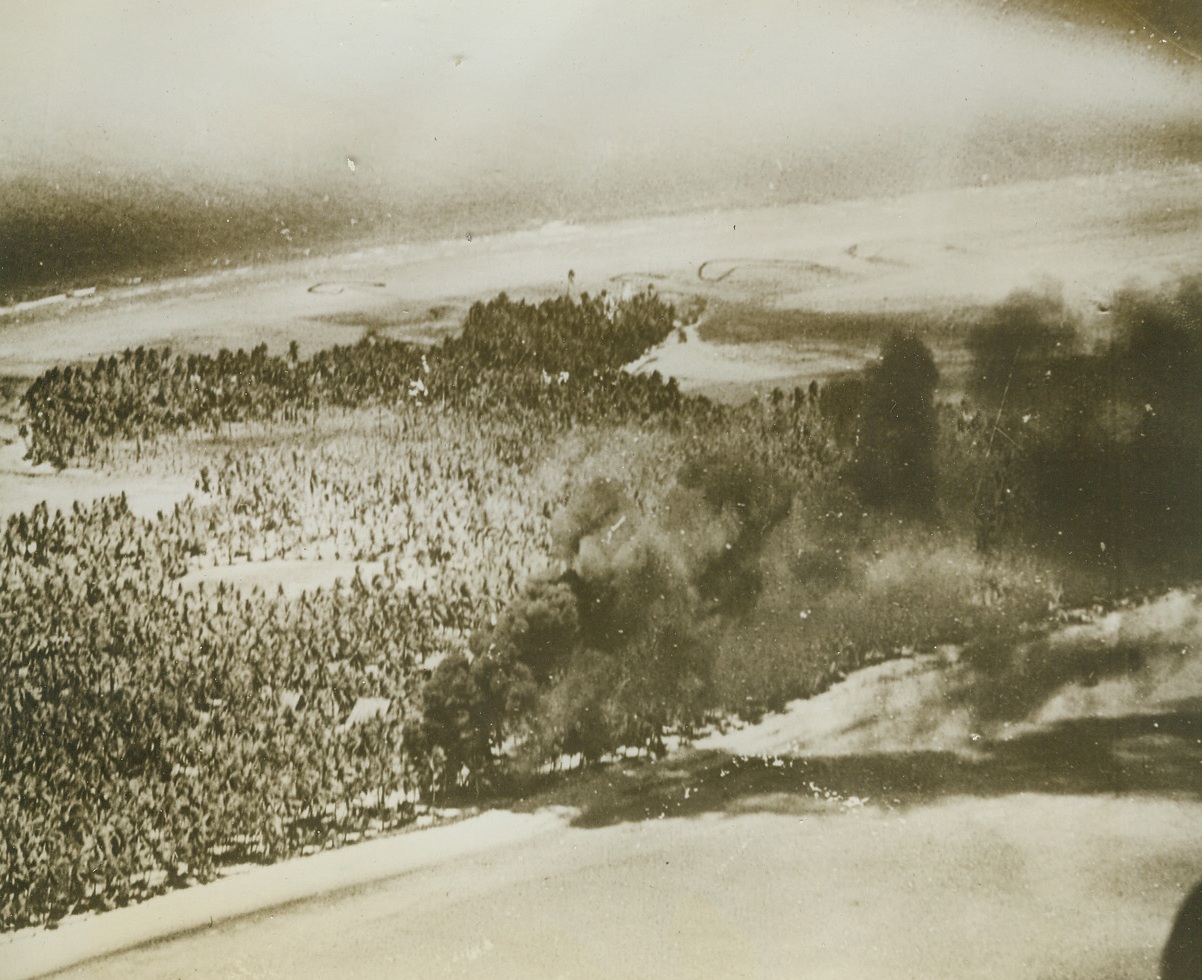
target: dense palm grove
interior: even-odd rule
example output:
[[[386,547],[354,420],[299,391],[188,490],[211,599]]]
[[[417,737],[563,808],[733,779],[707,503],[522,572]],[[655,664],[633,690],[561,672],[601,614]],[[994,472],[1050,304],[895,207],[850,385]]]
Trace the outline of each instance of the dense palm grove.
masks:
[[[409,397],[501,412],[517,408],[556,414],[569,423],[610,408],[601,387],[578,384],[565,396],[546,384],[553,373],[556,382],[600,371],[611,376],[625,363],[664,338],[672,328],[676,311],[647,292],[619,304],[607,297],[550,300],[536,306],[510,302],[503,294],[491,303],[476,303],[467,315],[462,333],[428,355],[419,346],[370,336],[360,344],[323,351],[301,362],[294,347],[287,358],[269,356],[265,344],[251,350],[173,358],[169,350],[138,349],[98,360],[92,368],[55,368],[35,381],[23,398],[31,421],[27,434],[31,459],[61,466],[74,459],[98,459],[112,440],[144,440],[193,429],[213,431],[243,420],[303,420],[324,409],[393,403]],[[674,393],[657,384],[626,392],[632,410],[650,412],[664,406]]]
[[[417,807],[460,793],[485,794],[507,768],[535,772],[566,758],[592,762],[622,747],[661,750],[668,732],[687,733],[715,711],[754,710],[818,690],[855,665],[939,642],[1003,641],[1049,615],[1075,581],[1091,584],[1142,557],[1122,534],[1101,554],[1080,547],[1097,529],[1147,519],[1194,561],[1198,508],[1162,514],[1202,486],[1196,466],[1172,462],[1198,438],[1160,423],[1202,416],[1189,377],[1199,366],[1198,292],[1186,286],[1166,302],[1128,297],[1118,338],[1101,352],[1072,351],[1058,334],[1064,311],[1015,301],[973,333],[975,408],[936,404],[937,370],[926,346],[909,335],[889,338],[878,361],[856,378],[729,407],[680,393],[673,382],[627,374],[620,367],[672,333],[678,312],[656,295],[476,304],[457,337],[430,349],[373,337],[303,359],[256,350],[203,356],[142,349],[43,374],[25,393],[31,459],[191,475],[196,491],[169,512],[144,521],[119,497],[51,515],[44,506],[9,519],[0,550],[0,828],[0,927],[11,928],[127,901],[217,874],[223,865],[299,854],[411,821]],[[325,559],[361,563],[343,582],[302,593],[222,584],[221,567]],[[1143,464],[1141,501],[1116,494],[1082,511],[1076,467],[1103,480],[1110,458]],[[1121,356],[1139,362],[1119,411],[1091,396]],[[1043,383],[1049,370],[1071,376],[1058,390]]]
[[[552,300],[537,307],[500,298],[472,309],[462,336],[427,350],[374,338],[303,360],[256,351],[201,357],[140,350],[43,375],[25,395],[32,458],[193,472],[196,493],[156,520],[140,520],[119,497],[53,515],[43,507],[9,520],[0,557],[3,669],[14,682],[0,693],[0,922],[10,927],[143,896],[185,881],[211,877],[224,862],[276,858],[412,819],[413,805],[482,775],[488,760],[458,751],[482,732],[490,757],[500,733],[474,715],[448,723],[447,708],[423,710],[422,687],[431,669],[470,656],[472,638],[499,621],[526,583],[557,572],[551,518],[593,475],[588,462],[601,449],[645,441],[628,471],[647,487],[670,481],[680,457],[715,427],[778,431],[763,445],[803,466],[813,437],[804,397],[789,426],[761,411],[737,412],[680,395],[672,384],[622,373],[616,366],[669,333],[676,311],[649,293],[625,302]],[[323,556],[373,562],[374,572],[296,597],[191,581],[184,576],[216,565]]]

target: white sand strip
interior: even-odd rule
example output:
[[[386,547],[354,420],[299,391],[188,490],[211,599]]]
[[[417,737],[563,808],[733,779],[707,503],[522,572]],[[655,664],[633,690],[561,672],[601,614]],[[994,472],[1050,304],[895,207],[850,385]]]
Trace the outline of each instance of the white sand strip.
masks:
[[[148,902],[97,915],[68,918],[55,931],[24,929],[0,940],[0,979],[13,980],[35,977],[150,942],[210,927],[217,923],[306,899],[401,875],[485,850],[522,842],[566,824],[566,814],[552,810],[529,815],[493,811],[444,827],[379,839],[273,865],[197,887],[171,893]]]

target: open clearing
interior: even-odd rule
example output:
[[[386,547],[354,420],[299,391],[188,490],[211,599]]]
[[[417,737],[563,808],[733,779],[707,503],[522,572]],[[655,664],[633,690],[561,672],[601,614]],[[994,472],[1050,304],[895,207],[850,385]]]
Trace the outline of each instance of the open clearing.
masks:
[[[295,597],[305,592],[351,582],[357,574],[368,580],[383,571],[383,564],[379,562],[363,562],[317,557],[310,560],[298,559],[278,559],[209,566],[191,571],[179,581],[183,588],[213,587],[222,582],[240,591],[258,588],[270,594],[281,588],[286,596]]]
[[[100,473],[90,469],[72,468],[57,471],[48,464],[32,465],[25,459],[26,445],[18,434],[16,422],[0,419],[0,519],[7,520],[11,515],[28,511],[41,502],[45,502],[51,515],[58,509],[68,513],[76,502],[85,504],[102,497],[125,493],[132,513],[149,518],[161,511],[168,512],[193,490],[193,477]]]

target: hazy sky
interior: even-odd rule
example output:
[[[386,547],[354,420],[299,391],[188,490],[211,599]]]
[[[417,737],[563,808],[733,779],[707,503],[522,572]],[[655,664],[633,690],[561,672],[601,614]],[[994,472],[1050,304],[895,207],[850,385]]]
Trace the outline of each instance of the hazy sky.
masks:
[[[146,0],[0,0],[0,174],[77,167],[261,182],[374,180],[395,187],[450,187],[467,180],[587,179],[608,169],[745,159],[785,168],[794,156],[906,138],[929,153],[931,168],[984,131],[1025,121],[1100,127],[1200,115],[1199,67],[1076,27],[980,9],[968,0],[858,0],[852,8],[821,0],[713,2],[622,0],[610,3],[514,2],[420,4],[385,0],[211,0],[189,4]]]

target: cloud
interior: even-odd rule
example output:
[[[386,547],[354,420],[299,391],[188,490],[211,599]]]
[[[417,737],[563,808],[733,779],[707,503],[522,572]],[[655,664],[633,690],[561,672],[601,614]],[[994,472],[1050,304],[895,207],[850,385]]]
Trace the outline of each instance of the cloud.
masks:
[[[1011,127],[1163,122],[1198,114],[1198,80],[1099,36],[996,15],[964,3],[916,7],[898,0],[867,0],[846,11],[814,0],[725,4],[686,2],[567,5],[547,1],[435,6],[372,1],[173,5],[143,1],[115,6],[67,0],[54,4],[17,3],[8,22],[0,88],[7,151],[0,150],[0,173],[72,166],[284,185],[299,179],[372,182],[396,194],[490,180],[496,184],[585,183],[651,171],[668,180],[675,171],[738,170],[762,162],[766,173],[839,161],[856,152],[905,144],[917,165],[938,174],[954,165],[964,146]]]

